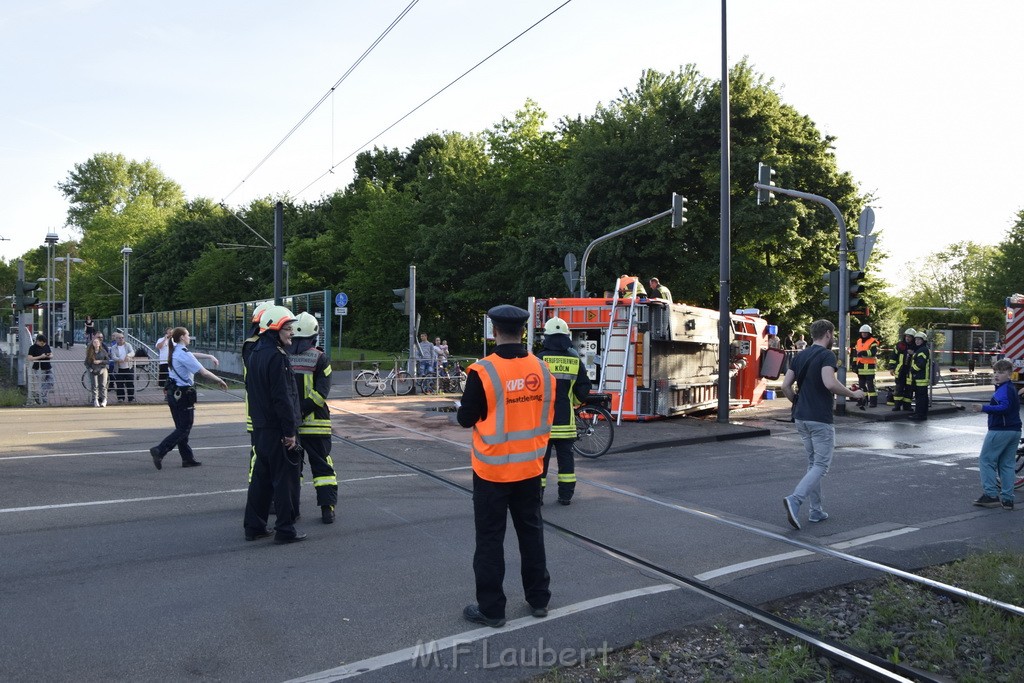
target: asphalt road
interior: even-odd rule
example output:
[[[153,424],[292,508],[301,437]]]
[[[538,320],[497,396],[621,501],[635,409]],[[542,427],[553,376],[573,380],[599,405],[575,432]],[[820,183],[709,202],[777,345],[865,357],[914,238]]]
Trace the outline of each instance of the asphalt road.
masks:
[[[384,456],[406,461],[468,487],[468,433],[455,425],[440,398],[333,400],[337,442],[332,453],[342,482],[337,524],[320,525],[311,484],[303,486],[305,543],[285,546],[244,541],[242,527],[248,446],[240,400],[213,392],[201,397],[192,442],[203,467],[182,469],[170,453],[161,472],[154,469],[147,450],[172,429],[163,405],[0,410],[0,681],[203,680],[248,681],[335,680],[351,675],[370,681],[441,681],[458,671],[464,680],[520,680],[549,665],[574,661],[715,615],[721,608],[649,571],[633,566],[553,530],[546,535],[554,601],[548,619],[531,618],[519,586],[514,533],[507,541],[509,624],[501,629],[479,629],[461,619],[461,609],[473,601],[471,500],[466,492],[410,470]],[[733,425],[690,419],[623,425],[616,432],[616,449],[599,460],[578,460],[578,495],[572,506],[545,506],[546,519],[756,603],[874,575],[859,565],[807,553],[787,540],[843,547],[844,552],[910,569],[983,550],[1023,545],[1020,514],[971,507],[979,491],[976,456],[986,428],[983,416],[957,411],[921,424],[876,421],[860,414],[839,420],[837,458],[824,486],[829,520],[792,531],[780,503],[802,473],[804,457],[792,425],[776,419],[786,411],[778,400],[762,409],[733,414]]]

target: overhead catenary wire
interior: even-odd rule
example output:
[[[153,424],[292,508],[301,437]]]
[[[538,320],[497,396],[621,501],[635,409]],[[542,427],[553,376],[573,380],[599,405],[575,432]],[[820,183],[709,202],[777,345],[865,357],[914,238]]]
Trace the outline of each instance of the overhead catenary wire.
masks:
[[[221,199],[222,205],[231,196],[275,154],[285,143],[336,90],[347,78],[377,46],[398,24],[420,0],[412,0],[335,83],[292,128],[265,156],[233,189]]]
[[[358,147],[339,161],[335,163],[326,171],[295,193],[295,196],[302,195],[305,191],[328,175],[333,174],[335,168],[354,156],[424,106],[485,63],[552,16],[571,2],[573,0],[565,0],[562,4],[555,8],[484,58],[398,119]]]

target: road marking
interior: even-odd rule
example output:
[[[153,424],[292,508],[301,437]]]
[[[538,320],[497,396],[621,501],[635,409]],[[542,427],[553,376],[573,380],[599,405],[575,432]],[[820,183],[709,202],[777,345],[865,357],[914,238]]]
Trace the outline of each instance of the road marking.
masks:
[[[437,656],[446,651],[455,653],[458,646],[480,641],[495,636],[541,624],[552,620],[569,616],[609,604],[678,589],[674,584],[661,584],[600,597],[551,610],[547,618],[539,619],[529,616],[509,621],[501,629],[481,628],[369,658],[292,680],[286,683],[319,683],[356,677],[398,664],[415,664],[422,661],[424,666],[429,666]]]
[[[874,454],[880,456],[878,457],[883,457],[895,459],[914,459],[914,456],[905,455],[890,453],[876,453]]]
[[[919,462],[923,463],[930,464],[938,465],[948,467],[954,467],[958,464],[954,462],[949,462],[933,460],[920,460]]]
[[[40,511],[105,505],[111,505],[199,497],[243,493],[247,493],[248,488],[241,488],[208,492],[202,492],[121,499],[117,499],[69,503],[10,508],[0,508],[0,514]],[[353,483],[383,479],[405,478],[420,476],[414,473],[404,474],[378,475],[365,477],[339,480],[338,484]],[[313,481],[304,482],[304,486],[313,486]]]
[[[31,455],[9,456],[0,457],[0,462],[12,460],[73,457],[99,455],[119,455],[148,453],[148,450],[127,450],[125,451],[110,451],[88,452],[66,453],[58,453]],[[199,447],[193,446],[192,451],[218,450],[229,448],[251,448],[251,444],[241,444],[237,445],[217,446]]]
[[[697,580],[704,581],[753,568],[770,564],[774,564],[792,559],[813,555],[811,551],[803,550],[768,556],[730,565],[694,576]],[[905,527],[900,529],[870,535],[848,541],[832,544],[827,547],[839,550],[850,548],[920,530],[915,527]]]

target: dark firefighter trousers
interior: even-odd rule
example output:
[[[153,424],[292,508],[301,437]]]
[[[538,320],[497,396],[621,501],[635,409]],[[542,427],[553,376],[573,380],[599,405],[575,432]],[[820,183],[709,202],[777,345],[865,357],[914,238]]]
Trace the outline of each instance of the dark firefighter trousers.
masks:
[[[302,434],[300,437],[302,446],[305,451],[314,480],[314,488],[316,493],[317,505],[320,507],[336,505],[338,487],[336,481],[336,474],[330,454],[331,448],[331,437]],[[296,510],[298,510],[298,495],[295,499]],[[323,482],[320,480],[329,480],[334,483]]]
[[[574,464],[574,453],[572,447],[575,439],[560,439],[550,438],[544,458],[544,473],[541,479],[542,491],[546,488],[546,478],[553,448],[555,450],[557,462],[558,500],[571,500],[574,494],[576,483]]]
[[[244,527],[246,532],[253,535],[262,533],[266,528],[272,499],[274,504],[276,519],[274,529],[280,537],[287,538],[296,535],[294,524],[298,500],[294,499],[298,491],[301,463],[301,457],[294,463],[282,443],[283,433],[278,429],[254,428],[252,435],[253,448],[250,461],[250,478],[244,518]]]

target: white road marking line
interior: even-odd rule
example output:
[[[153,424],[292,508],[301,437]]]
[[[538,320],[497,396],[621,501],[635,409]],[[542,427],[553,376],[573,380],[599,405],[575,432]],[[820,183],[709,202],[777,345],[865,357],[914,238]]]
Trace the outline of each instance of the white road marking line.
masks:
[[[148,454],[148,450],[126,450],[124,451],[109,451],[87,452],[65,453],[58,453],[31,455],[11,456],[0,457],[0,462],[12,460],[71,457],[101,455],[103,456],[112,455],[141,454]],[[229,448],[251,448],[251,444],[240,444],[236,445],[215,446],[199,447],[193,446],[192,451],[218,450]]]
[[[678,589],[674,584],[660,584],[653,586],[609,595],[550,610],[548,618],[538,619],[530,616],[508,621],[504,627],[497,629],[488,627],[477,629],[362,660],[292,680],[286,683],[318,683],[345,679],[376,671],[397,664],[414,664],[418,661],[432,661],[434,657],[446,651],[454,652],[458,646],[484,640],[490,637],[548,622],[609,604]]]
[[[230,494],[247,493],[248,488],[179,494],[171,494],[158,496],[92,501],[11,508],[0,508],[0,514],[27,512],[105,505],[111,505],[188,498],[194,498]],[[353,483],[383,479],[405,478],[420,476],[414,472],[407,474],[378,475],[366,477],[339,480],[339,484]],[[304,486],[313,486],[313,481],[304,482]]]
[[[698,581],[705,581],[715,578],[757,567],[781,562],[814,554],[810,551],[801,550],[792,552],[768,556],[730,565],[694,576]],[[841,550],[920,530],[914,527],[905,527],[893,531],[874,534],[852,540],[829,545],[831,549]]]
[[[949,462],[933,460],[920,460],[919,462],[928,464],[932,464],[947,467],[954,467],[958,464],[954,462]]]
[[[914,459],[913,456],[897,454],[889,453],[875,453],[876,456],[897,459]]]

